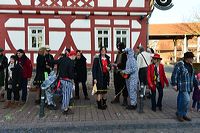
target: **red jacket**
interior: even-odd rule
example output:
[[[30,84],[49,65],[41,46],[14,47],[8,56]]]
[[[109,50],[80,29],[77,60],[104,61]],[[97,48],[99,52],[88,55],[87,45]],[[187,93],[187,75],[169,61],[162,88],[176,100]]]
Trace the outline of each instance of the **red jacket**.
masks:
[[[148,85],[151,90],[154,91],[156,90],[156,85],[154,81],[154,67],[155,65],[154,64],[150,64],[148,67],[148,71],[147,75]],[[164,88],[164,81],[168,87],[169,84],[168,81],[166,77],[164,69],[164,65],[160,64],[159,65],[159,72],[160,80],[162,88]]]
[[[31,78],[32,74],[32,65],[31,61],[27,58],[26,59],[25,57],[24,62],[23,64],[22,61],[22,59],[20,59],[18,60],[21,65],[22,63],[22,69],[23,68],[22,72],[23,74],[23,78]]]

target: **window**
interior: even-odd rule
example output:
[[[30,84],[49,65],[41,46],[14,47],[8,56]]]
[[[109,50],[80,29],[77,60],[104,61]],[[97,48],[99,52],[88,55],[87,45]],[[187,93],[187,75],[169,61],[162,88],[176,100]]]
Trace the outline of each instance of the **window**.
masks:
[[[108,29],[97,29],[96,32],[96,44],[95,49],[97,50],[101,47],[103,46],[107,48],[109,50],[111,50],[110,45],[110,30]]]
[[[43,42],[45,41],[44,34],[44,27],[29,27],[29,49],[35,50],[39,50],[37,49],[41,47],[44,46],[45,43]]]
[[[115,29],[115,43],[114,50],[117,50],[116,45],[117,43],[122,42],[124,43],[126,47],[130,47],[129,40],[130,42],[129,37],[129,30],[127,29]]]

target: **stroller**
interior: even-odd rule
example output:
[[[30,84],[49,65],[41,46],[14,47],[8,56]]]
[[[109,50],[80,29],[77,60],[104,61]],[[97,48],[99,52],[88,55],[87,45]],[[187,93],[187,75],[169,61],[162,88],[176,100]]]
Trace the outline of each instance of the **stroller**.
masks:
[[[41,89],[45,90],[45,99],[46,97],[45,103],[47,103],[47,107],[48,106],[56,107],[56,104],[53,99],[54,93],[56,92],[58,80],[58,77],[54,71],[52,71],[47,78],[41,85]]]

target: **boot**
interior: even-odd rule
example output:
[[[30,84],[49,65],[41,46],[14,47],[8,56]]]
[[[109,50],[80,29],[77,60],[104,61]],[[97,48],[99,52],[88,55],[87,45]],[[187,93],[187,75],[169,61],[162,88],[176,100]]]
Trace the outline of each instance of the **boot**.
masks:
[[[98,109],[105,110],[106,109],[104,105],[103,107],[101,102],[103,101],[99,100],[101,101],[97,101]]]
[[[2,93],[0,95],[0,102],[5,102],[4,95],[6,94]]]
[[[4,105],[3,109],[6,109],[11,107],[12,106],[11,101],[12,100],[7,100],[5,104]]]
[[[115,104],[120,103],[119,96],[117,96],[114,98],[115,99],[111,101],[111,104]]]
[[[127,106],[128,104],[127,97],[124,97],[122,106]]]
[[[107,99],[103,99],[102,97],[102,106],[106,108],[107,108],[107,107],[106,103]]]

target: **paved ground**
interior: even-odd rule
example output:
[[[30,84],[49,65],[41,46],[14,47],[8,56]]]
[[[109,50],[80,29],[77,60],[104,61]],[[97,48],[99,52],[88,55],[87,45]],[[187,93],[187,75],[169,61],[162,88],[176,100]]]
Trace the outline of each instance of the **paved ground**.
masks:
[[[96,106],[95,98],[90,95],[90,100],[88,101],[84,100],[81,89],[81,99],[75,101],[73,109],[74,113],[75,114],[66,116],[61,113],[60,109],[53,111],[49,110],[45,108],[45,118],[39,118],[39,106],[34,105],[34,100],[35,96],[34,92],[29,92],[28,101],[24,106],[13,109],[2,109],[3,105],[4,104],[0,103],[0,132],[65,132],[75,132],[73,133],[82,132],[106,132],[110,133],[115,132],[115,133],[124,132],[137,132],[141,133],[146,132],[157,132],[161,133],[170,132],[194,132],[199,133],[200,127],[199,128],[200,120],[200,113],[196,112],[190,112],[189,115],[193,118],[192,122],[188,122],[180,123],[176,120],[175,114],[176,108],[176,99],[177,93],[171,89],[171,87],[164,89],[163,107],[163,111],[152,112],[150,108],[151,104],[149,99],[144,100],[144,113],[138,113],[138,110],[132,111],[127,110],[119,104],[110,104],[110,101],[113,99],[114,95],[113,85],[111,84],[109,88],[108,97],[108,110],[98,110]],[[88,91],[91,95],[91,80],[89,80],[88,85]],[[171,67],[167,67],[165,71],[169,72],[172,70]],[[89,79],[91,79],[91,74],[89,73]],[[170,77],[170,73],[167,73],[168,77]]]

